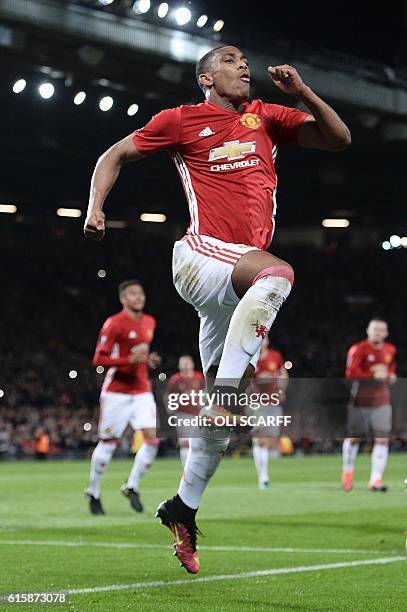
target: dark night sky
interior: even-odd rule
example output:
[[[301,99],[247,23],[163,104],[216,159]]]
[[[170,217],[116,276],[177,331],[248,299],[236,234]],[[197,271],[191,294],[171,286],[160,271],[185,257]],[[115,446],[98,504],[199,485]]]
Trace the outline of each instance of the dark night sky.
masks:
[[[357,56],[390,64],[403,64],[407,66],[407,10],[405,1],[391,1],[388,5],[362,2],[286,2],[235,0],[231,1],[211,0],[202,0],[198,2],[192,0],[190,4],[194,12],[200,8],[207,11],[210,16],[224,18],[226,23],[223,38],[227,40],[227,35],[232,29],[248,30],[255,33],[257,29],[270,33],[270,37],[288,37],[307,43],[325,47]]]

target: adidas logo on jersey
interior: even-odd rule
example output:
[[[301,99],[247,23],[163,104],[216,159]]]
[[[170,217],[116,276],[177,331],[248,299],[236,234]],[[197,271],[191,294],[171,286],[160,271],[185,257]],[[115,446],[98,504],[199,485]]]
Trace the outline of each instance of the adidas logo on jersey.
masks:
[[[213,135],[216,133],[212,131],[210,127],[206,126],[199,134],[199,137],[204,137],[208,136]]]

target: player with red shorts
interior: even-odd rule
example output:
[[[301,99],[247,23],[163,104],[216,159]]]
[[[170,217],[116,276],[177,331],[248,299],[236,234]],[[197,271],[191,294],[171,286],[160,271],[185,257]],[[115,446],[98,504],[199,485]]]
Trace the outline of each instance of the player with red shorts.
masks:
[[[173,276],[176,289],[185,300],[194,306],[200,316],[200,351],[203,370],[208,381],[212,381],[215,397],[229,394],[231,402],[220,403],[213,413],[239,412],[235,398],[242,380],[253,375],[262,341],[291,289],[295,275],[290,265],[267,252],[275,228],[277,176],[274,163],[279,145],[287,143],[333,151],[343,150],[351,143],[349,130],[332,108],[314,93],[302,80],[296,69],[288,65],[269,67],[268,73],[275,85],[287,94],[293,95],[307,107],[309,113],[256,99],[250,101],[250,72],[248,60],[237,47],[223,46],[206,53],[197,63],[196,77],[205,97],[205,102],[165,110],[154,116],[148,124],[114,145],[98,160],[92,180],[89,205],[84,231],[87,238],[101,240],[105,229],[102,206],[124,163],[142,158],[162,149],[168,150],[178,170],[189,206],[191,222],[185,236],[173,246]],[[196,546],[195,516],[205,489],[229,443],[228,430],[216,431],[207,428],[191,439],[189,455],[177,495],[160,506],[158,516],[173,533],[177,556],[188,572],[197,573],[200,567]]]
[[[270,399],[267,403],[263,403],[257,410],[252,410],[250,414],[266,417],[270,416],[281,417],[283,413],[282,408],[288,383],[288,374],[284,364],[283,356],[278,350],[270,349],[268,336],[266,336],[261,345],[261,351],[254,376],[253,391]],[[271,449],[276,448],[278,439],[280,435],[280,425],[271,425],[269,426],[258,426],[252,431],[253,447],[253,457],[257,473],[259,486],[262,491],[270,487],[268,466]]]
[[[346,378],[354,380],[351,403],[348,409],[348,436],[343,443],[343,464],[342,483],[344,491],[350,491],[353,486],[354,466],[361,438],[373,433],[374,443],[371,458],[371,472],[368,486],[370,490],[385,492],[387,488],[383,481],[383,474],[387,463],[389,439],[392,423],[392,410],[389,383],[396,381],[396,349],[394,345],[385,341],[388,335],[388,327],[386,321],[379,319],[372,319],[367,328],[367,339],[358,342],[351,346],[347,354]]]
[[[200,409],[197,395],[195,395],[195,400],[188,403],[187,396],[194,392],[196,394],[205,389],[205,380],[203,374],[195,369],[195,365],[192,357],[188,355],[183,355],[179,358],[178,365],[179,371],[170,377],[166,386],[165,395],[167,407],[168,415],[175,415],[180,422],[177,426],[177,435],[181,461],[184,467],[189,450],[189,436],[190,426],[182,424],[182,420],[190,418],[199,414]],[[178,398],[182,397],[183,400],[181,405]],[[174,411],[173,405],[176,409]]]
[[[100,487],[101,479],[128,424],[136,431],[143,431],[144,442],[137,453],[127,482],[121,489],[135,511],[142,512],[143,508],[139,495],[139,482],[156,457],[159,441],[156,437],[156,406],[148,375],[148,365],[155,367],[161,361],[156,353],[150,353],[149,348],[154,336],[156,322],[153,317],[143,312],[145,301],[144,291],[138,280],[128,280],[119,284],[119,298],[123,308],[120,312],[108,318],[101,329],[93,361],[93,365],[108,368],[104,381],[100,398],[99,441],[92,454],[89,485],[86,491],[89,502],[90,511],[94,514],[105,514],[100,498]]]

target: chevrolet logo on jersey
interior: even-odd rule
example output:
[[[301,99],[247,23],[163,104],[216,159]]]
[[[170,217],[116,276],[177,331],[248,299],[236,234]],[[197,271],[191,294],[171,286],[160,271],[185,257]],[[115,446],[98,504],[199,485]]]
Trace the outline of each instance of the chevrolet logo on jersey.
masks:
[[[215,148],[210,150],[209,157],[209,161],[212,161],[224,158],[227,158],[228,161],[240,159],[244,158],[246,154],[255,152],[256,148],[256,141],[248,142],[241,142],[238,140],[233,141],[225,142],[223,146]]]

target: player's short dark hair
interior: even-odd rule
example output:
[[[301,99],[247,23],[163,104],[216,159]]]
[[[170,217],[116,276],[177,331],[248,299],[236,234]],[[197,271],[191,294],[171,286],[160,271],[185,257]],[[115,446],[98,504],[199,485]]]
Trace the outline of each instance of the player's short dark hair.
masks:
[[[124,292],[126,288],[133,285],[137,285],[143,288],[141,283],[139,280],[135,279],[129,279],[131,280],[126,280],[120,283],[118,287],[118,292],[120,297],[123,292]]]
[[[211,50],[201,57],[196,64],[196,68],[195,73],[198,84],[201,89],[205,92],[205,87],[200,83],[199,79],[199,75],[209,71],[212,62],[218,50],[230,45],[221,45]]]
[[[370,319],[368,324],[372,323],[373,322],[382,322],[386,324],[388,324],[387,323],[386,319],[378,316],[376,316]]]

